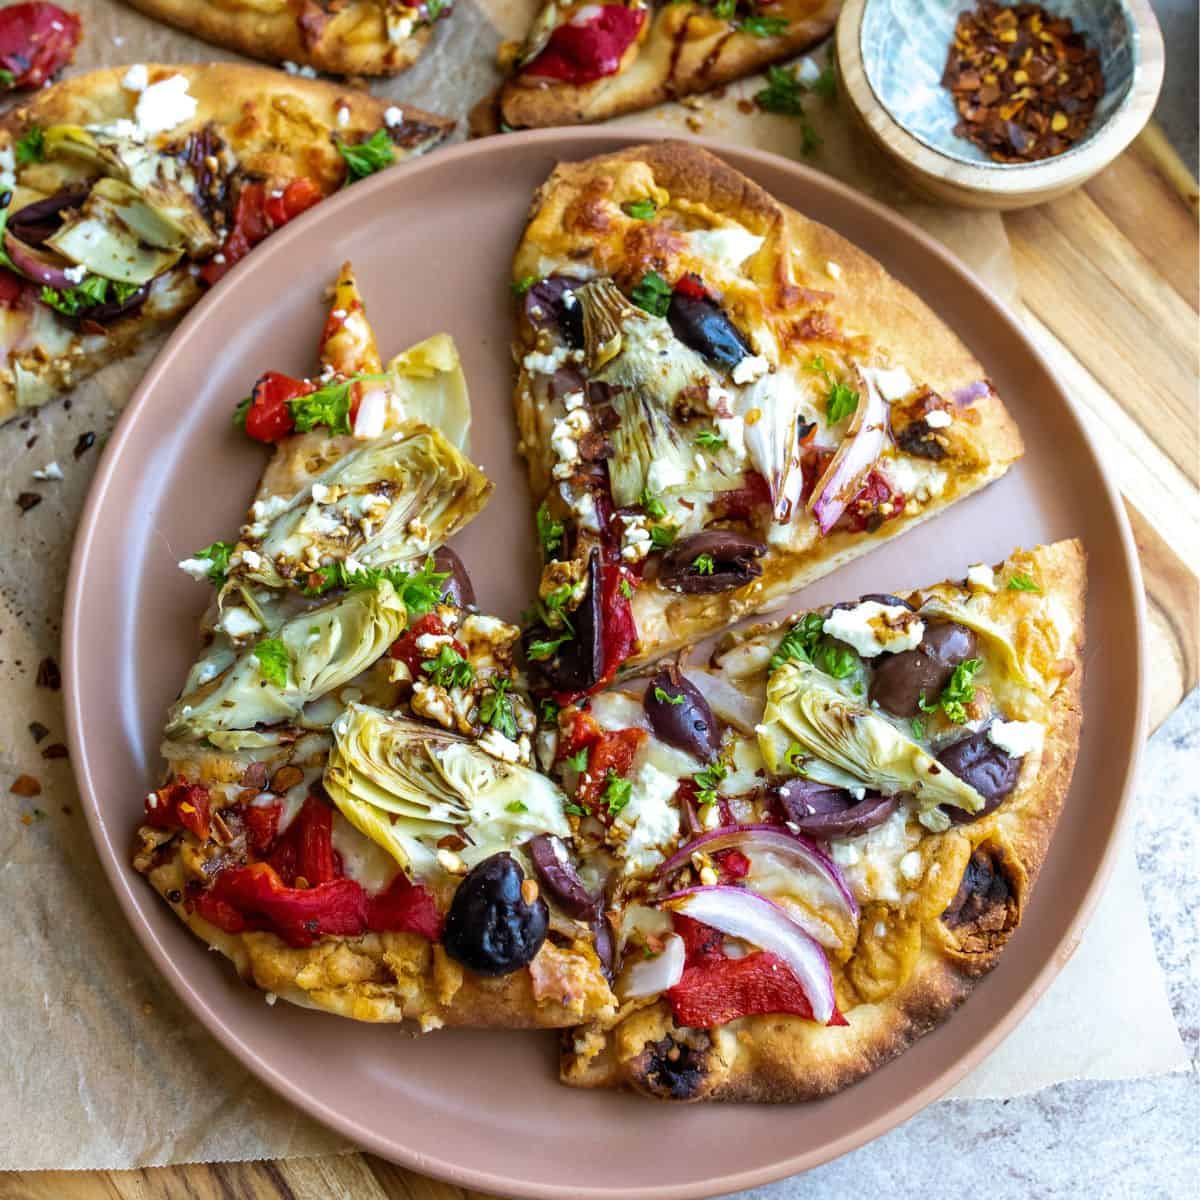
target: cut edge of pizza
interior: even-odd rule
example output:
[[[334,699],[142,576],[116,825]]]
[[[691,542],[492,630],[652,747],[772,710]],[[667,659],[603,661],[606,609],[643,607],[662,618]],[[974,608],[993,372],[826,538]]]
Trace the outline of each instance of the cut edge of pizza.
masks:
[[[832,230],[792,211],[715,156],[686,142],[666,141],[557,167],[538,193],[513,263],[512,286],[517,293],[515,406],[545,564],[539,595],[542,612],[526,648],[548,691],[572,697],[773,604],[1000,477],[1023,452],[1020,434],[979,364],[948,326],[876,261]]]
[[[128,0],[132,7],[214,44],[295,70],[307,68],[337,75],[395,75],[413,66],[432,37],[435,25],[453,12],[452,0],[426,0],[410,6],[385,0],[350,0],[333,9],[312,2],[276,5],[276,11],[255,11],[253,5],[230,5],[211,0]]]
[[[495,97],[471,115],[475,133],[495,132],[493,126],[516,129],[599,121],[714,88],[752,74],[777,61],[794,56],[827,36],[836,22],[842,0],[778,0],[774,3],[675,3],[654,8],[638,0],[625,4],[546,4],[537,15],[524,42],[507,66],[512,72]]]
[[[217,63],[176,65],[142,64],[97,70],[54,84],[12,108],[0,120],[0,196],[10,194],[0,216],[6,239],[0,267],[0,422],[45,404],[103,366],[133,351],[145,336],[177,317],[263,238],[348,182],[440,143],[454,122],[413,109],[396,107],[358,90],[255,66]]]
[[[133,862],[191,931],[232,961],[242,978],[275,997],[363,1021],[417,1021],[421,1026],[562,1027],[612,1012],[613,998],[594,947],[595,905],[573,906],[539,881],[571,837],[559,788],[531,765],[536,713],[515,657],[521,630],[478,610],[466,568],[445,542],[482,509],[493,486],[463,454],[470,418],[461,366],[451,338],[437,334],[383,364],[348,263],[336,282],[321,345],[322,372],[304,381],[268,371],[234,417],[248,436],[276,447],[237,541],[210,545],[179,565],[217,590],[202,623],[205,644],[166,720],[164,785],[148,794]]]
[[[831,1095],[881,1067],[947,1018],[996,963],[1025,915],[1071,781],[1080,739],[1086,561],[1079,541],[1066,541],[1015,552],[996,566],[974,565],[963,580],[921,588],[904,596],[874,595],[727,636],[706,663],[662,666],[642,690],[620,685],[560,713],[554,772],[575,804],[587,808],[575,845],[596,864],[607,861],[618,1015],[563,1036],[562,1081],[578,1087],[627,1087],[659,1099],[791,1102]]]

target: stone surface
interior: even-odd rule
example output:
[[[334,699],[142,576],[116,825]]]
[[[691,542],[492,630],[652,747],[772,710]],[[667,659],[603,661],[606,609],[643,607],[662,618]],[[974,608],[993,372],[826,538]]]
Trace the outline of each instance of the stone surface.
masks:
[[[1155,1079],[1061,1084],[1029,1096],[1003,1101],[950,1101],[930,1107],[884,1138],[803,1176],[738,1194],[735,1200],[827,1200],[895,1193],[933,1197],[986,1195],[988,1200],[1043,1200],[1087,1196],[1087,1200],[1179,1198],[1196,1195],[1200,1168],[1200,1085],[1197,1056],[1200,1051],[1200,910],[1196,902],[1200,841],[1200,691],[1193,692],[1150,741],[1143,762],[1134,841],[1158,956],[1167,978],[1174,1013],[1192,1060],[1189,1070]],[[1113,1030],[1113,1037],[1137,1037],[1137,1029]]]
[[[1154,115],[1193,175],[1197,173],[1199,160],[1197,111],[1199,95],[1197,67],[1200,13],[1196,0],[1153,0],[1153,7],[1163,32],[1166,55],[1166,69],[1162,93]]]

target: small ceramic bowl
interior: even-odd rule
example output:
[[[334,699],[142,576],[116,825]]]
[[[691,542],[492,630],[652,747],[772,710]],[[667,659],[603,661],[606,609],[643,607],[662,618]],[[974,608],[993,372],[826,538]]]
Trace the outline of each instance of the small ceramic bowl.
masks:
[[[1150,117],[1162,83],[1164,64],[1162,38],[1148,0],[1041,0],[1053,15],[1068,17],[1098,51],[1105,82],[1105,91],[1085,136],[1061,156],[1030,163],[998,163],[953,130],[959,119],[950,92],[940,84],[959,12],[976,7],[974,0],[846,0],[837,28],[837,47],[843,92],[870,135],[918,189],[937,198],[975,207],[1013,209],[1044,202],[1081,184],[1113,160],[1140,131]]]

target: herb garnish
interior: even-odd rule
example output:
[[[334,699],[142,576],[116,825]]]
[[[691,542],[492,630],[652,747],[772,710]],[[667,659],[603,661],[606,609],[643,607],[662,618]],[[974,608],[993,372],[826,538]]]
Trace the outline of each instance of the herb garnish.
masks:
[[[755,14],[742,20],[740,24],[741,31],[755,37],[763,38],[777,36],[788,30],[789,22],[787,18],[767,16]]]
[[[226,580],[230,556],[234,548],[234,544],[222,541],[217,541],[195,553],[194,558],[208,560],[210,564],[207,574],[207,579],[215,586],[222,586]]]
[[[1006,585],[1009,590],[1040,593],[1041,589],[1035,581],[1028,576],[1020,574],[1013,574]]]
[[[548,560],[561,545],[564,532],[564,523],[554,520],[550,515],[547,505],[543,503],[537,510],[535,518],[538,536],[544,555]]]
[[[673,696],[668,693],[660,686],[655,686],[653,692],[654,698],[660,702],[669,704],[675,706],[683,704],[685,698],[682,693]]]
[[[728,766],[718,761],[694,775],[694,780],[698,787],[696,798],[699,804],[703,806],[714,803],[717,798],[717,786],[728,776]]]
[[[480,720],[511,740],[515,740],[518,735],[518,731],[512,699],[508,692],[510,680],[503,678],[493,681],[493,690],[484,696],[479,707]]]
[[[622,205],[623,211],[630,217],[637,220],[651,220],[657,212],[657,206],[653,200],[649,199],[627,202]]]
[[[546,723],[555,723],[562,708],[557,702],[550,698],[543,698],[540,704],[540,716],[542,721]]]
[[[281,640],[272,638],[260,641],[253,649],[253,655],[258,662],[261,674],[270,683],[278,687],[286,687],[290,666],[290,655],[286,646]]]
[[[726,446],[726,440],[719,434],[711,430],[701,430],[694,439],[696,445],[707,451],[714,452]]]
[[[807,370],[819,374],[829,389],[826,401],[826,413],[830,425],[836,424],[857,410],[860,397],[858,392],[834,379],[823,356],[817,354],[805,364]]]
[[[770,660],[769,670],[774,671],[789,661],[811,662],[813,653],[822,634],[824,626],[824,618],[818,614],[809,613],[790,628]]]
[[[475,676],[474,668],[463,656],[450,645],[442,644],[435,659],[422,661],[421,667],[435,685],[448,689],[453,687],[462,688],[469,687]]]
[[[589,755],[589,748],[585,746],[572,755],[567,757],[565,761],[571,769],[581,774],[587,770]]]
[[[600,797],[610,815],[615,815],[625,808],[631,799],[632,785],[630,781],[619,776],[613,768],[609,768],[606,777],[606,782]]]
[[[754,102],[765,111],[795,117],[801,123],[801,152],[806,155],[813,154],[821,145],[823,140],[811,124],[803,108],[802,95],[804,88],[794,73],[779,66],[770,66],[766,71],[767,86],[754,95]]]
[[[544,661],[552,656],[559,646],[574,639],[574,630],[569,629],[557,637],[551,638],[531,640],[527,647],[527,657],[534,661]]]
[[[335,137],[334,144],[347,165],[347,176],[345,186],[367,177],[392,164],[395,160],[395,150],[387,129],[380,129],[368,139],[355,145],[350,145]]]
[[[697,556],[693,561],[692,565],[698,575],[705,575],[709,576],[713,575],[715,568],[715,563],[712,554],[703,553]]]
[[[522,297],[539,281],[536,275],[526,275],[519,280],[511,281],[509,285],[512,292],[516,297]]]
[[[418,570],[410,572],[398,567],[373,568],[363,567],[356,571],[349,571],[342,560],[321,567],[307,577],[304,592],[308,596],[320,595],[337,586],[357,590],[376,587],[382,579],[390,583],[406,607],[410,618],[423,616],[442,600],[443,584],[450,576],[450,572],[437,572],[432,554]]]
[[[519,800],[513,800],[506,805],[506,811],[513,813],[527,812],[529,807]]]
[[[116,303],[122,304],[139,289],[139,285],[114,281],[95,275],[88,275],[76,287],[60,290],[45,286],[41,289],[40,300],[64,315],[72,316],[106,301],[109,289],[113,288]]]
[[[659,550],[668,548],[675,542],[677,535],[677,530],[675,526],[670,524],[661,524],[651,527],[650,532],[652,547]]]
[[[666,314],[670,303],[672,288],[656,271],[648,271],[631,291],[630,298],[634,303],[652,315],[663,318]]]
[[[619,582],[618,589],[620,593],[625,599],[632,599],[632,587],[627,577],[622,577]]]
[[[666,507],[659,498],[650,492],[648,486],[643,488],[640,499],[641,506],[647,515],[654,520],[661,520],[666,517]]]
[[[934,713],[940,708],[951,722],[962,725],[967,719],[966,706],[975,699],[975,691],[972,680],[975,675],[983,666],[983,660],[976,658],[964,660],[956,666],[949,680],[936,701],[928,702],[922,692],[918,700],[918,706],[923,712]]]
[[[44,141],[44,130],[38,125],[34,124],[15,142],[15,161],[17,166],[43,161],[45,156]]]

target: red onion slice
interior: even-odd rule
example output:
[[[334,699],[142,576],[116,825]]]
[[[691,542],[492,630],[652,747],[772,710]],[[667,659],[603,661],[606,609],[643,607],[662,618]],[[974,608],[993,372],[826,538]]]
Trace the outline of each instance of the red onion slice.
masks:
[[[623,971],[619,987],[622,1000],[626,1000],[664,993],[679,982],[683,975],[686,958],[686,947],[682,938],[673,933],[665,939],[662,952],[650,959],[635,960]]]
[[[670,896],[663,902],[670,908],[732,937],[739,938],[777,956],[787,964],[801,984],[816,1021],[827,1025],[836,1010],[834,986],[826,954],[820,945],[780,906],[746,889],[718,885],[691,889]]]
[[[821,534],[828,534],[859,490],[865,475],[878,459],[887,442],[888,432],[888,407],[877,387],[870,371],[858,371],[861,384],[860,401],[846,436],[823,475],[814,488],[808,506],[817,520]]]
[[[579,920],[588,919],[598,907],[597,900],[584,887],[561,839],[552,834],[538,834],[526,846],[534,867],[543,885],[551,896],[567,914]]]
[[[74,285],[65,273],[66,268],[51,261],[41,252],[27,245],[14,236],[11,231],[6,230],[4,237],[4,248],[12,262],[23,275],[35,282],[60,290],[70,290]]]

